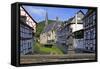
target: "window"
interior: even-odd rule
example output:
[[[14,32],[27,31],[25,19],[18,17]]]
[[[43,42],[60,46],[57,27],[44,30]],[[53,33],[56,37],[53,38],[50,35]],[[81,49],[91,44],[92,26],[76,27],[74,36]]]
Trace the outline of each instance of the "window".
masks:
[[[90,50],[93,51],[93,47],[90,47]]]
[[[87,43],[89,47],[90,41],[91,40],[87,40]]]
[[[95,20],[93,20],[93,25],[95,25]]]
[[[91,16],[89,16],[88,19],[88,25],[90,25],[91,21]]]
[[[86,33],[86,38],[89,39],[90,39],[90,33],[89,29]]]
[[[93,15],[91,15],[89,21],[90,19],[90,23],[92,26],[93,22]]]
[[[86,39],[88,39],[88,32],[86,30],[85,35]]]
[[[96,15],[94,11],[93,16],[93,20],[95,20]]]
[[[95,34],[96,36],[94,28],[93,31],[93,39],[95,39]]]
[[[95,39],[93,39],[93,43],[95,46]]]
[[[88,47],[86,47],[86,50],[88,50]]]
[[[23,47],[24,46],[20,45],[20,49],[21,47],[20,51],[22,52],[23,51]]]
[[[90,33],[90,39],[93,39],[93,30],[91,28]]]

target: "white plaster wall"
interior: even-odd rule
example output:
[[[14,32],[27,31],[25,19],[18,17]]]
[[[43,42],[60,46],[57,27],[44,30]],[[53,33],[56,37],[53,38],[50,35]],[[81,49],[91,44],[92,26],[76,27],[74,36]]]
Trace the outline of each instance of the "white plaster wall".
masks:
[[[83,29],[83,24],[72,24],[70,27],[72,28],[72,32],[79,31],[77,30]]]
[[[47,38],[45,33],[44,33],[40,35],[40,43],[43,44],[47,43]]]

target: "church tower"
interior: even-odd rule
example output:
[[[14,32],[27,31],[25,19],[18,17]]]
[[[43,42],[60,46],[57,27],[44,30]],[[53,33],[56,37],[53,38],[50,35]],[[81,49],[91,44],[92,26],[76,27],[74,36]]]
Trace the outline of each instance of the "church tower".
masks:
[[[56,22],[59,23],[59,17],[56,17]]]
[[[45,26],[49,25],[48,24],[48,14],[46,10],[45,21]]]

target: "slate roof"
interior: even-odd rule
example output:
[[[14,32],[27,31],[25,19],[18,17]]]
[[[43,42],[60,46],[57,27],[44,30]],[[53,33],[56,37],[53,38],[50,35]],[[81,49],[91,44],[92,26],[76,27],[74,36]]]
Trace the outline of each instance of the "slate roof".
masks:
[[[42,33],[48,32],[55,29],[56,31],[57,29],[59,26],[57,26],[61,24],[62,23],[53,22],[51,23],[45,27]]]
[[[82,19],[85,15],[84,14],[81,10],[77,12],[77,16],[81,18],[81,20],[76,21],[79,23],[82,23]],[[75,23],[76,19],[75,21],[75,16],[74,16],[70,18],[65,22],[68,24]]]

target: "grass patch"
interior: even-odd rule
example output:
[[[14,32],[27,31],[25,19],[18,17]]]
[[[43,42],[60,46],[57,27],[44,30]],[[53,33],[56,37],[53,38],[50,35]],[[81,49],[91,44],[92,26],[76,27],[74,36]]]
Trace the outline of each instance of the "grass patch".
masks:
[[[50,49],[49,47],[45,47],[45,46],[39,43],[36,43],[34,49],[36,53],[41,54],[63,54],[63,53],[60,49],[55,46],[57,45],[53,45]]]

